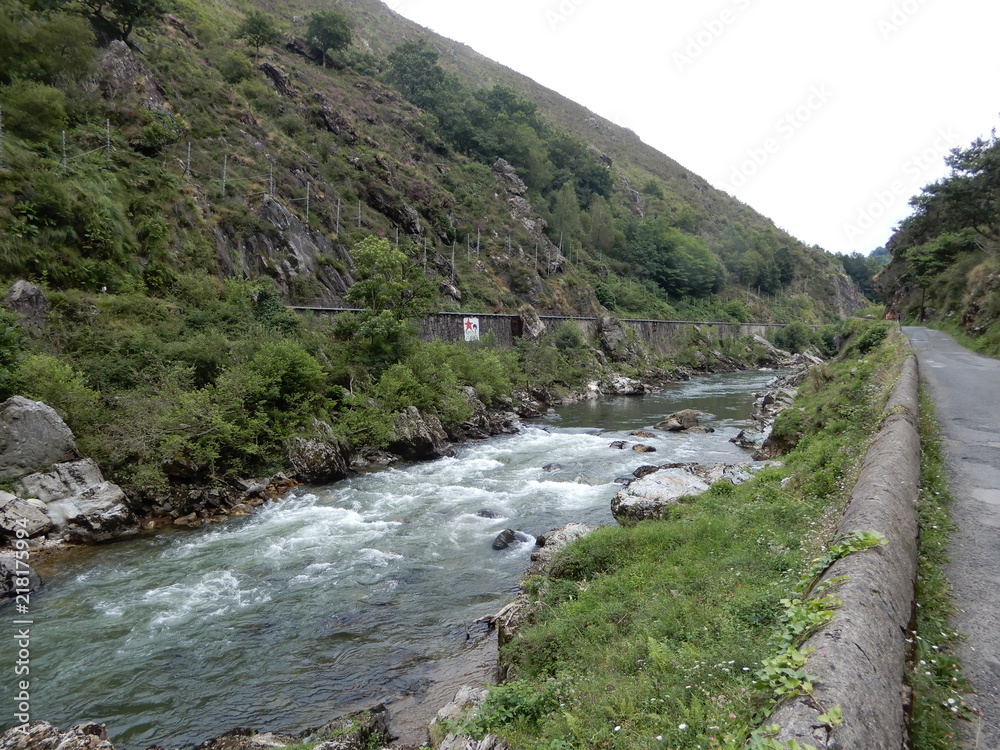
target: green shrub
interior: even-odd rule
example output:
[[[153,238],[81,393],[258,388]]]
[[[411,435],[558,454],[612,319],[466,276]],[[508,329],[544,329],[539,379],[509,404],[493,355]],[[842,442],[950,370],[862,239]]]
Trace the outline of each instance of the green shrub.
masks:
[[[56,410],[75,433],[94,425],[99,411],[99,394],[87,386],[82,374],[73,370],[70,366],[54,357],[46,355],[28,355],[21,364],[16,373],[16,380],[20,385],[20,392],[28,398],[44,402]]]
[[[889,330],[894,324],[884,321],[878,321],[865,327],[856,338],[849,346],[849,350],[861,356],[863,356],[879,346],[884,341]]]
[[[582,333],[577,325],[571,321],[564,321],[556,330],[554,334],[554,345],[562,352],[581,349],[586,346],[586,342]]]
[[[775,345],[792,353],[802,352],[810,345],[812,337],[811,329],[804,323],[800,321],[795,321],[779,329],[775,336]]]
[[[23,332],[17,316],[0,307],[0,400],[5,400],[16,393],[18,380],[16,373],[25,354],[25,344]]]
[[[19,80],[0,88],[0,104],[3,108],[4,127],[26,139],[54,144],[61,141],[61,133],[67,126],[66,96],[62,91],[47,85],[25,80]]]

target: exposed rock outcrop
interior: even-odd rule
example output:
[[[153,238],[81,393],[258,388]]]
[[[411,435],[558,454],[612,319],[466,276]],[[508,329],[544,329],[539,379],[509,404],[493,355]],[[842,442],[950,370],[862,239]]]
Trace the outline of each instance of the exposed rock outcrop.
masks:
[[[109,741],[106,725],[89,722],[76,725],[64,731],[46,721],[37,721],[12,727],[0,735],[0,750],[114,750],[113,744]]]
[[[0,556],[0,601],[13,598],[20,592],[32,592],[42,587],[42,580],[26,560],[19,559],[12,555]]]
[[[53,534],[60,535],[68,541],[94,543],[137,534],[141,528],[124,492],[118,485],[105,480],[96,464],[90,458],[77,461],[55,464],[49,472],[32,474],[22,478],[17,484],[18,494],[24,498],[34,498],[46,504],[45,513],[52,522]]]
[[[317,483],[335,481],[347,477],[350,473],[350,455],[346,445],[332,435],[332,430],[324,423],[320,423],[322,436],[309,438],[295,437],[288,442],[287,457],[294,470],[294,476],[299,481],[307,483]]]
[[[55,463],[71,460],[79,456],[73,434],[56,412],[48,405],[19,396],[15,396],[0,404],[0,477],[17,478],[35,470],[46,468]]]
[[[611,501],[612,514],[619,523],[629,525],[640,521],[663,518],[665,511],[683,497],[698,495],[708,490],[712,483],[725,479],[736,485],[750,480],[756,467],[750,464],[717,464],[712,466],[690,463],[663,464],[660,468],[641,467],[635,471],[636,478],[621,489]]]
[[[598,325],[598,334],[601,351],[609,357],[611,361],[628,363],[637,366],[645,367],[649,365],[648,356],[638,336],[632,331],[628,331],[617,318],[605,316],[600,318]]]
[[[47,316],[48,304],[47,300],[42,289],[24,280],[18,280],[10,288],[2,303],[5,308],[19,315],[25,327],[40,332],[45,326]]]
[[[398,415],[393,426],[393,438],[388,447],[390,452],[410,461],[428,460],[445,456],[452,452],[448,442],[448,436],[437,416],[421,414],[415,406],[411,406]]]
[[[9,493],[0,491],[0,534],[9,537],[15,537],[21,532],[22,537],[29,538],[35,537],[45,533],[53,527],[52,521],[45,513],[46,504],[37,500],[25,500]]]
[[[264,228],[250,232],[228,225],[221,225],[216,229],[214,238],[223,271],[229,276],[270,276],[275,279],[281,292],[288,297],[293,293],[297,279],[314,279],[318,281],[316,305],[339,306],[353,280],[341,269],[350,267],[350,256],[342,245],[334,243],[326,233],[312,230],[284,204],[270,196],[264,196],[257,217]],[[326,263],[323,259],[333,259],[337,264]],[[305,178],[301,179],[301,187],[305,189]]]

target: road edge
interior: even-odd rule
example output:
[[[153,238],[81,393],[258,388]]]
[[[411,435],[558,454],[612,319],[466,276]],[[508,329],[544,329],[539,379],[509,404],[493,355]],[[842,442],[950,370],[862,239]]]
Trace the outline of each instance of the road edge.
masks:
[[[910,645],[915,599],[918,534],[916,506],[920,484],[921,444],[919,417],[919,380],[916,356],[909,353],[885,407],[883,422],[868,451],[837,532],[841,535],[857,531],[875,531],[885,536],[885,544],[839,559],[822,577],[847,576],[835,591],[843,602],[832,621],[808,639],[802,648],[813,649],[805,670],[817,678],[813,693],[782,704],[765,723],[781,725],[777,740],[806,742],[821,750],[838,748],[901,749],[908,747],[909,692],[904,683],[904,671]],[[844,720],[833,730],[816,717],[838,704]]]

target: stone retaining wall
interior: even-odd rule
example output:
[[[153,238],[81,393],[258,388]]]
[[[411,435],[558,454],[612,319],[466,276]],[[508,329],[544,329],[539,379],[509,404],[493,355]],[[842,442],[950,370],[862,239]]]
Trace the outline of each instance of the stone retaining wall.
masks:
[[[848,555],[834,563],[823,577],[844,576],[848,579],[835,590],[843,603],[832,621],[808,640],[804,647],[814,649],[806,666],[807,673],[818,677],[814,690],[815,702],[807,696],[783,704],[764,724],[780,724],[779,741],[796,740],[823,750],[838,748],[864,748],[868,750],[903,750],[909,747],[904,672],[911,635],[916,579],[918,527],[916,508],[920,477],[921,446],[919,424],[918,372],[915,357],[908,357],[885,410],[886,418],[869,450],[838,531],[842,534],[858,531],[878,531],[887,538],[884,545]],[[844,722],[832,731],[815,718],[833,705],[840,705]]]

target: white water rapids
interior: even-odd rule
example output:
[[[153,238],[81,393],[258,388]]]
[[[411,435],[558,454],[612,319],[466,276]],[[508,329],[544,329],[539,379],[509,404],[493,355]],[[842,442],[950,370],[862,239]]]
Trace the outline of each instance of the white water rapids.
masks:
[[[456,457],[364,474],[330,486],[299,488],[251,517],[196,530],[175,531],[66,554],[42,572],[48,584],[32,597],[31,716],[65,727],[83,720],[105,721],[118,750],[195,744],[236,726],[278,731],[302,731],[348,711],[387,701],[402,708],[448,701],[449,680],[484,678],[469,666],[492,648],[475,619],[498,611],[512,596],[532,548],[530,541],[497,553],[490,543],[506,527],[533,536],[570,522],[613,523],[609,502],[620,486],[613,481],[646,463],[748,461],[747,453],[728,442],[747,422],[754,392],[774,373],[743,373],[699,378],[655,395],[583,403],[560,409],[560,413],[527,425],[517,434],[460,446]],[[631,438],[630,431],[651,427],[663,414],[687,407],[708,411],[715,434],[660,434],[654,439]],[[8,637],[0,647],[6,677],[0,684],[7,707],[3,724],[13,725],[16,649]],[[608,449],[618,439],[656,446],[654,455]],[[498,518],[478,516],[480,510],[492,510]]]

